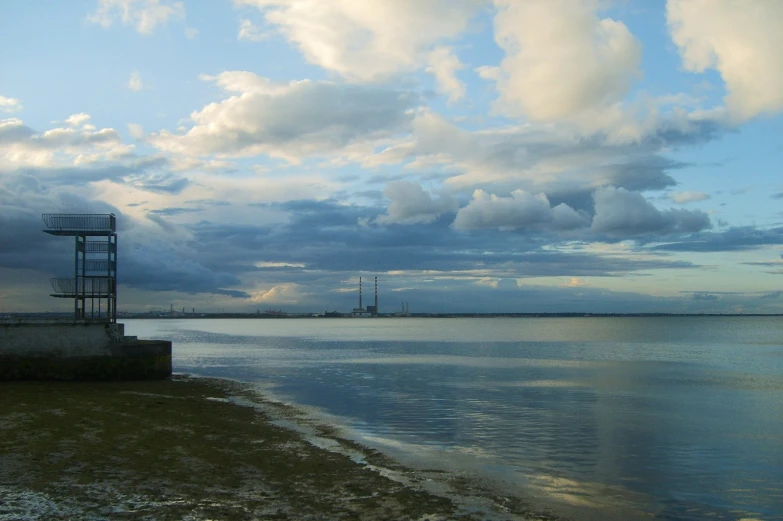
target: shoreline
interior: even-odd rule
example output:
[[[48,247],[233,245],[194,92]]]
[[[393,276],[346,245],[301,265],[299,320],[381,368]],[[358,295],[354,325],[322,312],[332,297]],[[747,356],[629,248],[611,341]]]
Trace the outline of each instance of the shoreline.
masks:
[[[251,385],[224,379],[176,375],[169,380],[142,382],[4,382],[0,387],[0,521],[50,519],[187,519],[191,521],[273,519],[413,519],[439,520],[520,519],[551,520],[564,519],[549,511],[535,511],[528,502],[470,484],[468,479],[435,470],[413,470],[378,451],[339,436],[338,428],[313,421],[293,406],[268,400]]]

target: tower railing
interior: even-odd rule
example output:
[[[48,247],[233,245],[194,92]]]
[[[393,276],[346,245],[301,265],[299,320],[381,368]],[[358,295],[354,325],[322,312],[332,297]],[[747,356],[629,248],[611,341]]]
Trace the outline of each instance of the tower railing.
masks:
[[[83,214],[79,213],[55,214],[48,213],[41,215],[46,227],[43,231],[49,235],[74,237],[73,278],[54,278],[50,281],[54,292],[51,296],[61,298],[73,298],[75,320],[82,319],[89,317],[94,319],[97,305],[97,317],[101,318],[103,309],[103,317],[111,322],[116,322],[117,285],[116,280],[117,258],[117,245],[116,218],[114,214]]]
[[[43,214],[42,218],[47,228],[56,231],[71,231],[75,232],[84,231],[97,231],[116,232],[116,217],[112,214]]]

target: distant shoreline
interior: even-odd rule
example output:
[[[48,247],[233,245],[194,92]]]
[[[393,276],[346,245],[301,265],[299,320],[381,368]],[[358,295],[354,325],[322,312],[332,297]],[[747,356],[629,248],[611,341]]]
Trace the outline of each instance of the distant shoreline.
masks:
[[[395,318],[573,318],[656,317],[783,317],[783,313],[584,313],[574,312],[552,313],[412,313],[405,315],[393,314],[381,314],[374,316],[354,317],[351,313],[329,312],[325,314],[321,313],[187,313],[176,312],[172,313],[128,313],[119,312],[117,319],[257,319],[356,318],[390,319]],[[68,319],[72,318],[72,313],[10,313],[0,314],[0,320],[49,319],[59,318]]]

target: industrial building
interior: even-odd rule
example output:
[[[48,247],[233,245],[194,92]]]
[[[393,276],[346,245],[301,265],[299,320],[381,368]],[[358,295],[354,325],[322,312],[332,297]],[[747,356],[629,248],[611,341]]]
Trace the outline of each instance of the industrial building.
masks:
[[[374,305],[369,305],[365,308],[363,307],[362,294],[362,278],[360,275],[359,280],[359,298],[358,307],[353,309],[351,313],[352,317],[374,317],[379,316],[378,299],[378,280],[375,276],[374,283]]]

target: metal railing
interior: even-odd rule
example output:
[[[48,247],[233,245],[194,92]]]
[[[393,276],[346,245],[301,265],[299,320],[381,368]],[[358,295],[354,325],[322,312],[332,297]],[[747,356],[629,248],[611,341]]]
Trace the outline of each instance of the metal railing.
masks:
[[[51,230],[64,231],[116,231],[116,218],[114,214],[43,214],[42,218],[47,228]]]
[[[98,272],[103,274],[107,274],[111,271],[115,271],[115,262],[103,259],[92,259],[84,261],[84,269],[85,273],[89,272],[91,273]]]
[[[96,278],[81,278],[77,279],[69,278],[54,278],[50,279],[51,286],[56,294],[74,296],[78,294],[83,294],[87,296],[96,295],[107,295],[112,293],[113,279],[105,277]]]
[[[84,251],[88,253],[104,253],[109,252],[110,248],[109,249],[110,243],[106,241],[86,241],[84,244]]]

